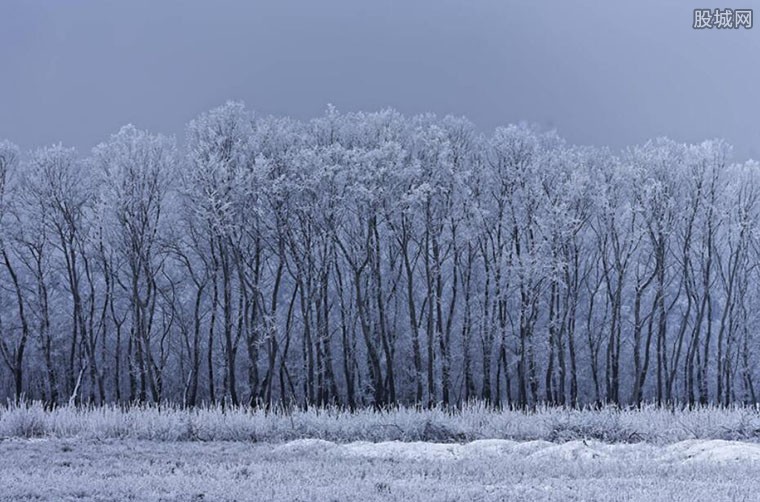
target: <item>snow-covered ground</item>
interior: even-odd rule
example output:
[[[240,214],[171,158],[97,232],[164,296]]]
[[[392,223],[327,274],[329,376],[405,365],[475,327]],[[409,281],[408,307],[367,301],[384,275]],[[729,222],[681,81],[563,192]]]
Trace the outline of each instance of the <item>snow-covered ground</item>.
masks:
[[[719,440],[688,440],[666,445],[636,444],[608,444],[591,440],[575,440],[562,443],[539,441],[482,440],[461,444],[382,442],[378,443],[356,442],[342,444],[316,439],[306,439],[277,444],[237,442],[169,442],[109,439],[105,440],[47,439],[7,439],[0,442],[0,500],[173,500],[350,501],[396,500],[401,501],[537,501],[554,500],[645,501],[674,500],[711,502],[757,500],[760,493],[760,444]]]

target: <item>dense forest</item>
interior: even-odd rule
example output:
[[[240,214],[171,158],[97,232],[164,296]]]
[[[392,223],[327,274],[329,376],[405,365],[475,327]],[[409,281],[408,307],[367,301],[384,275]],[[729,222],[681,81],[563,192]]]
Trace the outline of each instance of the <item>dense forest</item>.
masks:
[[[465,119],[427,115],[405,117],[394,111],[343,114],[330,107],[323,117],[308,121],[256,116],[239,103],[228,103],[188,123],[184,143],[127,126],[85,155],[58,144],[22,154],[12,143],[0,142],[0,399],[40,399],[50,404],[164,402],[192,406],[208,403],[260,406],[455,406],[473,399],[497,406],[616,404],[725,404],[756,401],[760,300],[760,164],[730,162],[730,146],[718,140],[692,145],[661,138],[620,152],[569,145],[554,133],[514,124],[484,135]]]

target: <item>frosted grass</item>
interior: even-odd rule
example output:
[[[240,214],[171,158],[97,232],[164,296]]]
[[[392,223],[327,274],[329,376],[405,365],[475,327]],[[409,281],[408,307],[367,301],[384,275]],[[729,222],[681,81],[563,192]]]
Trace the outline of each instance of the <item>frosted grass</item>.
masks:
[[[506,410],[498,411],[474,403],[459,410],[400,408],[386,411],[366,410],[350,411],[334,408],[268,412],[244,407],[214,407],[187,409],[168,406],[135,406],[125,409],[115,406],[91,407],[62,407],[47,411],[39,402],[25,405],[0,407],[0,438],[123,439],[158,441],[234,441],[280,443],[300,439],[318,439],[341,443],[360,441],[375,442],[384,441],[462,443],[485,439],[562,442],[581,439],[593,439],[607,443],[638,443],[666,444],[693,439],[756,441],[760,436],[760,411],[752,406],[727,408],[707,407],[688,410],[669,410],[652,406],[627,410],[612,408],[578,410],[558,408],[540,408],[531,412]]]

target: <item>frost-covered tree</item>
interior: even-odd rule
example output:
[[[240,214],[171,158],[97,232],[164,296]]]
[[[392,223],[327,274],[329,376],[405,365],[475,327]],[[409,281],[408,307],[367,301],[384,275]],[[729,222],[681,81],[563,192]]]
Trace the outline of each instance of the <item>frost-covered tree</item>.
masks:
[[[80,403],[167,401],[193,406],[210,402],[264,406],[453,406],[476,399],[493,406],[616,404],[621,405],[755,402],[758,353],[759,174],[757,163],[731,164],[729,146],[718,140],[691,145],[660,138],[615,154],[604,148],[570,146],[556,134],[517,124],[481,134],[466,119],[428,115],[406,117],[394,111],[342,114],[331,106],[323,116],[310,121],[255,116],[240,103],[231,102],[202,114],[188,124],[184,144],[127,125],[84,158],[59,144],[22,155],[11,143],[0,143],[0,380],[4,397]]]
[[[129,348],[127,354],[130,379],[130,399],[147,400],[149,391],[152,400],[160,401],[163,387],[163,372],[166,360],[167,340],[171,326],[166,325],[167,319],[161,319],[163,307],[161,291],[166,260],[166,251],[161,240],[167,229],[165,212],[177,161],[176,149],[173,140],[141,131],[130,125],[124,127],[106,142],[99,145],[93,152],[93,160],[99,170],[101,195],[107,204],[107,238],[124,262],[124,267],[113,277],[126,299],[129,311]]]

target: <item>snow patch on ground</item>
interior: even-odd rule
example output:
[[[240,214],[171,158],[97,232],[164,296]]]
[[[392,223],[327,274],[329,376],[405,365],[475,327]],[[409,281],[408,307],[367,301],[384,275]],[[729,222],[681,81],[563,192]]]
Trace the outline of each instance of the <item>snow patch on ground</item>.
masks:
[[[391,459],[399,459],[413,461],[438,460],[454,460],[461,456],[462,445],[450,444],[415,442],[406,443],[394,441],[377,443],[359,442],[342,445],[341,452],[347,455],[368,458]]]
[[[606,445],[593,441],[581,440],[583,441],[571,441],[564,443],[545,447],[530,455],[532,459],[569,461],[588,460],[600,460],[608,458],[609,454],[605,450]]]
[[[337,447],[336,443],[319,439],[298,439],[274,447],[272,452],[287,455],[319,455],[335,449]]]
[[[660,459],[668,463],[681,462],[728,462],[732,461],[755,462],[760,462],[760,444],[735,441],[717,440],[687,440],[666,447],[666,451]]]
[[[629,457],[651,456],[653,446],[645,443],[625,444],[609,444],[594,440],[576,440],[563,443],[553,443],[541,440],[520,442],[501,439],[479,440],[463,444],[389,441],[385,442],[356,442],[341,444],[319,439],[300,439],[272,447],[271,452],[281,456],[319,456],[329,454],[358,458],[420,462],[425,461],[455,461],[465,459],[504,458],[519,458],[550,463],[555,462],[620,460]],[[668,464],[688,462],[703,462],[760,461],[760,444],[725,440],[688,440],[659,448],[656,456],[659,461]]]
[[[484,440],[478,440],[462,445],[461,452],[463,456],[475,458],[480,458],[497,457],[511,455],[521,443],[509,440],[493,439],[488,439]]]
[[[14,439],[0,442],[0,500],[133,500],[159,501],[202,500],[237,501],[256,500],[289,501],[293,500],[447,502],[463,500],[532,502],[578,500],[626,500],[630,501],[721,502],[756,499],[760,489],[760,444],[717,440],[690,440],[664,446],[649,443],[609,444],[587,439],[560,443],[541,441],[481,440],[468,443],[380,442],[337,443],[318,439],[302,439],[280,444],[233,441],[177,442],[130,440],[87,441],[50,439],[42,441]]]

